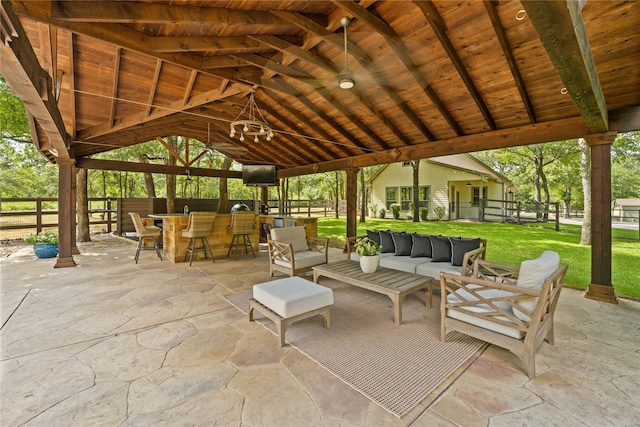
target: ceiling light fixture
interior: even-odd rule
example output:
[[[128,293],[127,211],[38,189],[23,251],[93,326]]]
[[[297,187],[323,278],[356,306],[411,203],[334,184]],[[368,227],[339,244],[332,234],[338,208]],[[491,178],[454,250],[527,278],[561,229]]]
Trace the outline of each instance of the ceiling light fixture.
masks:
[[[249,100],[238,116],[230,123],[230,137],[234,138],[236,134],[239,134],[239,141],[245,141],[245,135],[254,136],[253,140],[257,143],[260,141],[259,136],[265,136],[266,141],[271,141],[274,135],[271,128],[258,108],[254,98],[255,89],[251,88],[250,93]],[[240,119],[246,113],[249,119]]]
[[[351,21],[350,17],[343,17],[340,22],[344,29],[344,69],[338,74],[340,88],[345,89],[350,89],[354,87],[355,83],[352,71],[348,67],[347,32],[347,28]]]

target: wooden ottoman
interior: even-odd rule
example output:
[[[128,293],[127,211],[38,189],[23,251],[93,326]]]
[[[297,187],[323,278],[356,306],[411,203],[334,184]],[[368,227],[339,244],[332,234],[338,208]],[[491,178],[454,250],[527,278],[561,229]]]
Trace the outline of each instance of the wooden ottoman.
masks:
[[[324,328],[330,328],[330,306],[334,303],[332,290],[299,277],[290,277],[254,285],[253,290],[253,297],[249,302],[249,321],[253,321],[253,309],[257,310],[275,323],[277,328],[281,346],[285,346],[285,335],[287,327],[294,322],[319,314],[324,317]]]

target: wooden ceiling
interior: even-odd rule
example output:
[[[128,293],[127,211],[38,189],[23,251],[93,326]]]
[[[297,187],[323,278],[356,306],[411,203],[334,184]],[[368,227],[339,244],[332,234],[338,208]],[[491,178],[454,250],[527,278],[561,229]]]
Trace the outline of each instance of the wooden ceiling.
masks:
[[[2,1],[2,72],[13,91],[23,98],[32,119],[32,131],[42,152],[54,161],[69,156],[82,166],[87,156],[171,135],[195,138],[243,164],[276,164],[280,177],[510,146],[575,138],[589,134],[640,129],[640,2],[634,1],[339,1],[209,1],[205,0],[83,1]],[[253,87],[258,107],[275,134],[271,142],[229,137],[229,123],[241,113]],[[354,72],[355,88],[347,90],[338,87],[338,75],[345,65],[344,38],[340,20],[346,16],[353,20],[348,28],[348,68]],[[31,47],[38,64],[27,53]],[[48,85],[41,70],[49,73]]]

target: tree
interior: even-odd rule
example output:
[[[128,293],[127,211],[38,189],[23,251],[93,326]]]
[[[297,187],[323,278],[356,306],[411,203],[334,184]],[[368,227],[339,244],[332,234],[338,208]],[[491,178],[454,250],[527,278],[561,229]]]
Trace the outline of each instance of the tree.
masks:
[[[88,169],[78,169],[76,177],[76,194],[77,224],[76,242],[87,242],[91,241],[90,235],[89,214],[89,206],[87,194],[87,181]]]
[[[228,193],[227,178],[223,177],[219,177],[219,201],[217,211],[220,213],[224,213],[227,211],[228,203]],[[223,170],[229,170],[232,163],[232,159],[225,156],[221,168]]]
[[[591,155],[590,148],[586,141],[581,137],[579,140],[579,145],[581,153],[581,172],[584,200],[584,213],[581,234],[580,245],[590,245],[592,236],[591,221],[591,194]]]

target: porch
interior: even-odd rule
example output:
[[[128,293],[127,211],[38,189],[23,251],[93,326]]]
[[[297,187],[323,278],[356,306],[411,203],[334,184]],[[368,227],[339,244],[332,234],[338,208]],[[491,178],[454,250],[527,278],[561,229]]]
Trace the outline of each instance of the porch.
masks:
[[[630,425],[640,420],[640,331],[631,325],[640,325],[640,303],[622,299],[616,305],[585,299],[580,291],[564,288],[556,314],[556,346],[543,344],[537,354],[537,379],[529,380],[515,356],[491,345],[468,366],[455,373],[450,387],[436,389],[438,396],[430,405],[419,405],[400,420],[382,409],[291,346],[279,347],[275,336],[220,298],[269,279],[266,252],[256,258],[218,259],[215,264],[200,261],[192,267],[158,260],[153,254],[143,254],[138,265],[133,262],[135,247],[126,240],[99,234],[93,242],[77,244],[81,254],[74,256],[78,266],[72,269],[52,269],[55,259],[38,261],[27,247],[0,261],[2,284],[1,376],[2,425],[218,425],[393,425],[400,426],[445,425]],[[344,258],[341,250],[331,250],[330,261]]]

